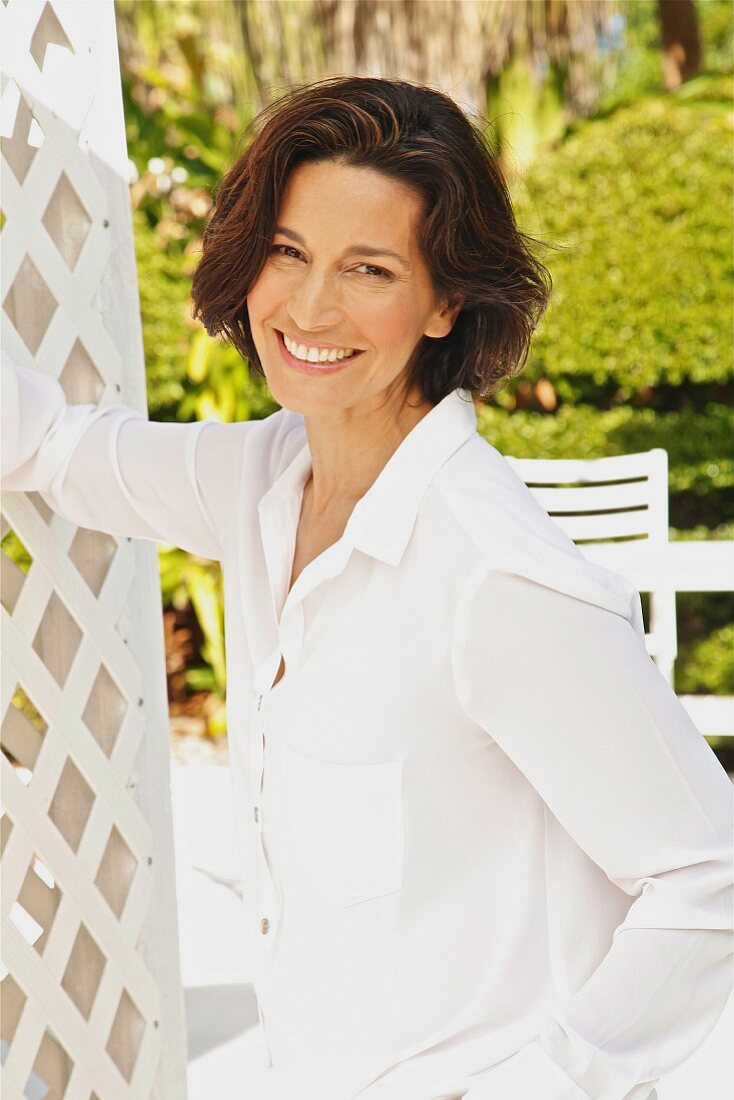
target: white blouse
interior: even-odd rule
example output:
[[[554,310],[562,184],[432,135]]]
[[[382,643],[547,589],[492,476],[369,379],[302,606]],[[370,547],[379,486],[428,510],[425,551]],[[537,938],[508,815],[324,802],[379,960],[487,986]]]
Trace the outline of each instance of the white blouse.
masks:
[[[545,512],[505,458],[479,435],[469,392],[452,391],[411,430],[353,511],[341,538],[306,567],[288,592],[302,492],[311,464],[302,416],[284,409],[259,422],[176,424],[153,423],[127,406],[67,405],[60,385],[48,375],[3,365],[3,488],[38,492],[53,509],[83,527],[168,542],[222,563],[226,594],[227,708],[233,794],[259,1010],[269,1057],[268,1100],[454,1100],[645,1100],[659,1077],[683,1062],[714,1028],[732,987],[733,798],[728,776],[645,650],[639,594],[624,578],[590,563]],[[283,654],[286,673],[271,686]]]

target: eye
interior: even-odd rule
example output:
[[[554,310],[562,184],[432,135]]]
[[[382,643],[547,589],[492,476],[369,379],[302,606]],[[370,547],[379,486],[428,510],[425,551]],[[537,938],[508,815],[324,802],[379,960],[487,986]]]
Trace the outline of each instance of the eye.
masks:
[[[285,256],[287,252],[291,252],[296,254],[296,256],[300,256],[300,253],[295,247],[283,244],[277,244],[273,245],[271,251],[279,254],[280,255]],[[278,252],[279,249],[283,249],[287,251],[278,253]]]
[[[283,243],[272,245],[271,252],[286,258],[303,258],[299,250],[292,246]],[[367,272],[371,278],[383,280],[387,281],[393,278],[392,273],[378,266],[365,263],[357,266],[360,268],[368,268]]]
[[[378,273],[371,276],[377,278],[388,279],[392,277],[390,272],[380,267],[366,263],[357,266],[371,269],[369,273]]]

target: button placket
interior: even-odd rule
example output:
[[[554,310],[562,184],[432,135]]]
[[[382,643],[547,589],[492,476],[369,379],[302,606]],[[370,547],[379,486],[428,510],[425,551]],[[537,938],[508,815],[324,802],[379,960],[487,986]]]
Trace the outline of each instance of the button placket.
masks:
[[[256,916],[257,926],[256,942],[258,954],[264,964],[269,957],[275,942],[279,913],[279,897],[263,835],[265,818],[263,793],[265,778],[266,718],[268,697],[277,686],[273,682],[283,656],[285,663],[284,679],[298,662],[303,638],[303,612],[300,603],[291,607],[281,619],[278,629],[278,645],[259,669],[255,681],[258,692],[252,710],[251,735],[251,764],[253,804],[253,819],[257,827],[258,843],[257,847],[261,870],[261,886]]]
[[[259,807],[263,770],[263,737],[260,725],[260,712],[263,703],[264,695],[258,694],[252,708],[250,735],[250,762],[252,807]],[[262,816],[258,813],[258,817]]]
[[[262,803],[261,794],[264,769],[264,735],[262,721],[265,693],[261,692],[257,695],[253,708],[251,732],[251,760],[254,798],[253,815],[258,827],[258,842],[257,847],[260,866],[260,888],[257,912],[257,944],[261,953],[268,950],[273,938],[272,934],[278,917],[277,897],[262,834]]]

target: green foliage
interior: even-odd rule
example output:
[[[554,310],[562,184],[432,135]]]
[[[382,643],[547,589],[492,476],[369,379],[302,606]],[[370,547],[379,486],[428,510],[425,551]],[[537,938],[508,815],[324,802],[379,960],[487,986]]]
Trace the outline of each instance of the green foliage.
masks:
[[[188,574],[188,587],[190,599],[205,639],[200,653],[207,667],[207,672],[211,669],[212,677],[210,690],[214,689],[219,696],[224,697],[226,684],[222,576],[221,570],[208,570],[201,568],[194,568]]]
[[[623,104],[629,104],[664,90],[661,56],[662,44],[657,0],[628,0],[625,6],[625,45],[614,86],[601,100],[598,117]],[[731,73],[734,55],[734,11],[730,0],[703,0],[696,4],[703,55],[703,71],[707,74]]]
[[[549,65],[546,78],[539,82],[530,58],[518,51],[498,74],[488,79],[485,109],[486,116],[492,120],[492,134],[493,150],[500,158],[517,166],[527,163],[535,156],[537,147],[562,135],[565,128],[564,97],[564,85],[568,75],[568,66],[554,59]]]
[[[675,687],[680,694],[734,694],[734,637],[732,633],[734,621],[734,593],[699,592],[695,593],[679,593],[676,598],[678,633],[678,652],[675,669]],[[732,756],[731,768],[734,768],[734,741],[729,741],[729,751]],[[729,528],[727,535],[731,540],[733,533]]]
[[[589,405],[563,406],[553,415],[530,411],[516,411],[510,415],[500,408],[484,406],[477,417],[480,431],[501,453],[521,458],[581,458],[642,452],[660,446],[668,452],[671,525],[684,528],[707,519],[709,527],[734,518],[734,455],[732,451],[732,415],[727,408],[713,403],[701,413],[691,410],[662,413],[649,409],[624,406],[601,411]]]
[[[0,550],[26,574],[29,572],[33,559],[14,531],[10,528],[0,541]]]
[[[193,691],[208,691],[218,697],[219,705],[207,718],[208,734],[213,735],[223,732],[225,725],[226,676],[223,577],[221,568],[217,563],[199,558],[176,547],[161,545],[157,548],[163,605],[182,609],[191,604],[204,637],[200,653],[203,664],[185,669],[185,683]]]
[[[601,100],[597,117],[619,105],[632,103],[646,96],[664,90],[661,63],[660,26],[656,0],[631,0],[626,6],[625,48],[621,57],[616,80],[613,86]]]
[[[245,362],[236,350],[211,339],[204,330],[200,330],[191,338],[186,366],[187,389],[179,407],[179,418],[213,418],[225,423],[254,419],[260,419],[276,411],[279,407],[259,378],[255,379],[250,373]]]
[[[733,214],[730,196],[733,162],[731,109],[733,8],[727,0],[697,4],[704,54],[704,71],[671,94],[663,91],[657,4],[640,0],[627,5],[627,44],[617,80],[593,119],[572,121],[562,139],[541,153],[512,191],[520,223],[527,232],[562,249],[543,256],[555,280],[551,306],[539,324],[526,368],[480,415],[480,430],[502,453],[524,457],[575,457],[630,453],[663,446],[669,456],[671,538],[733,538],[734,464],[731,368],[734,356],[731,320]],[[719,596],[715,607],[693,594],[680,599],[677,689],[682,692],[719,692],[732,690],[731,597]]]
[[[517,204],[525,221],[542,216],[543,228],[534,234],[565,249],[545,259],[555,280],[551,307],[540,323],[525,371],[504,390],[481,418],[484,433],[503,453],[525,457],[569,457],[631,453],[661,446],[669,453],[670,523],[676,538],[693,528],[712,538],[714,530],[730,534],[734,511],[734,462],[731,371],[734,353],[731,319],[732,261],[732,208],[731,75],[718,73],[689,80],[673,95],[652,95],[640,102],[608,108],[606,115],[572,125],[563,141],[535,161]],[[534,396],[538,383],[551,387],[558,405],[554,412],[543,412]],[[679,668],[684,671],[689,651],[684,626]]]
[[[39,734],[44,735],[48,727],[44,718],[31,701],[22,686],[18,685],[15,689],[11,698],[12,705],[22,712],[25,717]],[[15,759],[9,749],[4,746],[2,751],[8,754]]]
[[[146,369],[148,409],[152,419],[178,419],[177,410],[183,398],[189,335],[185,326],[184,316],[189,296],[189,281],[185,276],[186,259],[180,252],[161,245],[158,231],[150,226],[142,209],[134,209],[133,218]]]
[[[223,172],[233,153],[233,134],[239,134],[252,115],[254,76],[248,55],[233,33],[238,24],[230,3],[209,4],[208,0],[115,0],[119,36],[124,55],[122,78],[128,148],[141,177],[151,158],[170,155],[175,163],[186,167],[188,189],[210,188]],[[155,191],[149,195],[147,206],[153,209],[153,220],[159,221],[165,209],[165,203],[155,210]],[[213,33],[201,33],[205,27]]]
[[[721,72],[730,73],[734,64],[734,9],[730,0],[705,0],[696,5],[699,15],[700,30],[705,68],[707,72]]]
[[[551,379],[561,401],[594,403],[606,407],[633,399],[655,404],[655,388],[689,386],[684,395],[690,403],[698,399],[690,387],[726,381],[734,353],[731,319],[732,276],[731,243],[734,229],[730,193],[733,163],[731,133],[731,78],[702,78],[673,95],[657,96],[577,126],[562,143],[536,161],[526,181],[535,211],[543,217],[542,237],[567,249],[545,260],[555,280],[551,306],[539,324],[524,376],[531,381],[543,376]],[[663,407],[682,396],[665,391]],[[726,99],[712,98],[723,95],[722,80],[728,85]]]
[[[734,624],[730,623],[714,631],[684,654],[685,659],[680,670],[676,669],[676,690],[683,694],[717,694],[734,695]]]
[[[209,416],[226,421],[265,415],[275,407],[262,382],[250,379],[244,364],[219,341],[211,341],[190,316],[190,286],[216,185],[237,154],[240,135],[251,118],[252,71],[245,54],[230,32],[234,25],[229,4],[207,5],[198,0],[158,0],[117,0],[118,33],[125,53],[122,79],[128,149],[138,176],[131,188],[150,414],[154,419],[183,421]],[[206,360],[209,379],[202,378],[201,359]],[[219,32],[203,36],[202,26]],[[211,345],[204,353],[201,338]]]

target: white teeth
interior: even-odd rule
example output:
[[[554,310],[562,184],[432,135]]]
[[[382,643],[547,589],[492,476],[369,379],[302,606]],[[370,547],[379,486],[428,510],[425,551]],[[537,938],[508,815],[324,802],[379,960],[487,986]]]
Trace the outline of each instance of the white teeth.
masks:
[[[299,359],[309,362],[334,362],[355,355],[355,350],[350,348],[340,349],[334,349],[309,347],[304,344],[297,344],[283,333],[284,344],[291,355]]]

